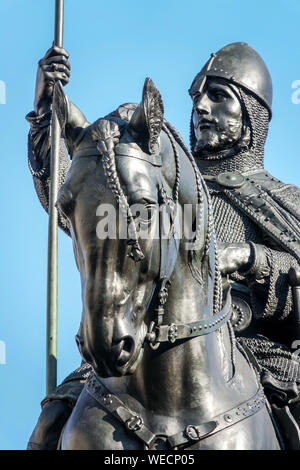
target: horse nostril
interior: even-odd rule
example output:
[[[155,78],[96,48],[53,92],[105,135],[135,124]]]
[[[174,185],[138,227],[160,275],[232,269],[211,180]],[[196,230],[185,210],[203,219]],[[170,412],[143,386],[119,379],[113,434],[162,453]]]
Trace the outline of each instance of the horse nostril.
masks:
[[[120,366],[121,366],[127,363],[129,360],[131,356],[131,354],[129,352],[122,350],[117,360],[117,365]]]
[[[121,366],[127,363],[130,359],[132,355],[134,348],[134,341],[132,337],[128,336],[124,338],[120,341],[120,342],[112,347],[113,353],[114,354],[116,358],[116,362],[118,366]]]

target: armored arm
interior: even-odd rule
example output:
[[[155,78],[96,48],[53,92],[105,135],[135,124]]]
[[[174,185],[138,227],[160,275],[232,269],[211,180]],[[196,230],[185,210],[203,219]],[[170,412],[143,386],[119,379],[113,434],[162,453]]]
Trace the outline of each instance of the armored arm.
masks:
[[[250,289],[251,301],[255,315],[259,318],[274,318],[282,320],[288,317],[293,312],[293,296],[288,274],[291,267],[297,267],[299,262],[290,254],[279,249],[270,248],[269,246],[250,243],[252,250],[252,263],[248,271],[243,273]]]
[[[300,190],[296,186],[284,184],[274,178],[267,178],[266,188],[270,197],[266,199],[265,207],[270,210],[268,215],[272,218],[272,228],[269,234],[263,229],[264,237],[262,246],[252,244],[253,262],[248,275],[248,280],[251,291],[252,300],[258,316],[264,318],[272,317],[280,319],[290,317],[295,310],[291,285],[288,273],[291,268],[298,268],[300,260],[300,232],[299,228],[300,220]],[[274,208],[273,217],[270,208]]]
[[[28,163],[30,171],[32,175],[35,189],[42,206],[48,212],[50,177],[50,123],[51,113],[39,116],[34,111],[25,116],[31,127],[28,137]],[[60,140],[59,163],[59,188],[64,183],[70,164],[63,138]],[[67,221],[60,212],[58,215],[58,222],[60,227],[69,235],[69,230]]]
[[[220,268],[223,274],[232,274],[234,280],[237,273],[239,279],[246,283],[250,290],[251,303],[254,315],[258,318],[274,318],[282,320],[289,316],[293,310],[293,297],[288,274],[291,267],[298,267],[297,259],[291,254],[283,251],[281,247],[277,246],[269,239],[265,237],[265,244],[257,244],[252,242],[244,243],[234,243],[230,244],[222,243],[218,243],[220,254]]]
[[[300,191],[297,187],[285,184],[270,175],[265,171],[251,176],[252,180],[245,183],[243,187],[234,190],[226,191],[226,195],[232,205],[238,208],[246,215],[247,219],[252,220],[259,231],[259,243],[250,240],[242,245],[248,245],[251,251],[249,257],[239,257],[235,251],[233,256],[237,259],[236,268],[236,273],[232,276],[234,280],[241,281],[248,284],[251,292],[252,307],[256,317],[265,318],[283,319],[291,315],[293,308],[292,290],[290,286],[288,275],[289,269],[300,264],[300,214],[299,210],[300,204]]]
[[[68,61],[68,55],[65,50],[54,46],[48,50],[43,59],[39,61],[37,74],[35,94],[34,110],[27,115],[26,118],[30,125],[30,129],[28,139],[28,163],[33,179],[36,192],[44,209],[48,212],[49,191],[50,181],[50,149],[51,145],[50,128],[50,124],[52,112],[52,103],[54,84],[58,78],[63,85],[68,84],[70,72],[70,65]],[[72,156],[74,148],[83,128],[89,125],[85,117],[76,106],[67,99],[62,89],[62,94],[60,103],[65,119],[65,123],[62,135],[65,137],[60,139],[59,164],[59,189],[64,182],[70,166],[70,161],[68,157],[68,153]],[[58,219],[59,226],[69,235],[69,230],[67,220],[59,212]]]

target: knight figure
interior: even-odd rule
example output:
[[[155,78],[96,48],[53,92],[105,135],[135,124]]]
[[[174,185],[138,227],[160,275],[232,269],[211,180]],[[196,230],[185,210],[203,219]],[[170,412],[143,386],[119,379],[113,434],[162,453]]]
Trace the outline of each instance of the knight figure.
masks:
[[[290,349],[297,337],[295,322],[298,307],[294,302],[289,272],[291,268],[297,269],[300,258],[299,206],[300,192],[297,187],[283,183],[267,172],[264,167],[264,147],[272,114],[272,82],[268,69],[259,55],[246,43],[235,43],[226,46],[212,56],[193,81],[189,92],[193,101],[190,137],[191,148],[200,170],[208,186],[213,205],[216,235],[219,243],[220,268],[223,274],[228,276],[231,283],[234,309],[232,320],[239,342],[253,355],[261,371],[261,379],[272,403],[282,411],[290,412],[299,424],[300,419],[299,394],[300,373],[298,356]]]

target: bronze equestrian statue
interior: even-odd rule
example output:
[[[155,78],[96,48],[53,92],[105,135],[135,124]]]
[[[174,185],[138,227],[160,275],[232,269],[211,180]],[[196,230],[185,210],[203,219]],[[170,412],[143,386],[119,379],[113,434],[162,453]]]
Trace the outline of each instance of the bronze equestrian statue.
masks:
[[[261,117],[257,109],[258,114],[254,115],[246,114],[246,106],[237,105],[237,97],[241,95],[241,89],[243,94],[247,94],[257,102],[257,108],[260,104],[263,110],[263,101],[257,90],[247,89],[247,83],[242,83],[239,76],[236,82],[234,82],[231,75],[228,80],[227,76],[221,77],[217,74],[213,75],[213,71],[217,72],[216,67],[211,67],[213,61],[208,61],[210,62],[196,78],[193,83],[191,90],[194,103],[194,110],[192,118],[191,137],[192,148],[198,164],[201,169],[205,174],[205,177],[208,182],[211,192],[211,185],[218,185],[225,189],[229,192],[232,188],[228,186],[220,184],[220,181],[215,181],[216,174],[210,174],[210,171],[206,171],[212,161],[212,168],[216,168],[219,162],[219,171],[217,174],[221,173],[227,183],[230,178],[241,180],[241,176],[244,177],[242,173],[226,174],[233,168],[229,167],[223,167],[224,163],[232,162],[234,156],[242,154],[246,157],[246,149],[248,145],[249,154],[254,155],[253,149],[258,149],[263,150],[263,144],[262,139],[259,139],[260,147],[255,140],[256,135],[254,127],[255,123],[255,117]],[[40,63],[39,68],[39,74],[36,92],[35,112],[29,114],[27,118],[31,124],[31,131],[29,137],[29,158],[30,166],[34,179],[36,188],[43,206],[47,209],[47,194],[49,179],[49,165],[48,160],[49,156],[49,124],[50,114],[49,104],[51,101],[51,89],[54,78],[59,78],[64,84],[67,83],[69,74],[69,66],[66,53],[62,50],[57,50],[51,49]],[[91,371],[91,367],[84,363],[81,368],[69,376],[59,388],[44,401],[44,408],[37,426],[33,434],[29,444],[29,448],[56,448],[58,437],[60,436],[62,427],[70,414],[87,377],[90,377],[88,384],[92,383],[97,390],[99,384]],[[251,311],[245,299],[247,293],[245,283],[240,280],[241,275],[246,280],[245,269],[253,274],[253,265],[258,263],[253,263],[255,255],[257,250],[255,246],[254,241],[247,237],[240,239],[230,238],[225,240],[220,236],[221,230],[221,220],[215,219],[217,234],[217,238],[223,242],[220,246],[220,266],[224,274],[230,273],[233,292],[236,293],[236,289],[239,294],[243,293],[244,295],[234,295],[234,312],[232,320],[234,327],[239,335],[242,330],[252,328],[253,318],[251,321]],[[99,144],[101,142],[110,141],[111,151],[116,145],[116,136],[112,141],[109,137],[111,131],[107,126],[106,133],[100,130],[101,138],[98,140],[98,152],[95,152],[95,142],[91,136],[95,135],[91,130],[94,125],[90,125],[82,114],[71,102],[64,98],[63,92],[60,101],[65,103],[65,112],[61,112],[66,116],[66,124],[64,130],[65,141],[69,152],[71,156],[75,155],[72,166],[67,178],[67,188],[70,188],[70,179],[76,181],[76,187],[78,182],[76,178],[82,172],[73,169],[76,168],[84,168],[85,165],[92,165],[92,163],[87,164],[87,157],[91,157],[91,161],[95,161],[95,153],[98,155],[96,161],[99,161],[99,154],[103,152],[103,145],[105,149],[105,144]],[[108,443],[109,437],[105,442],[93,441],[95,437],[91,426],[90,434],[85,435],[79,443],[78,439],[78,435],[75,430],[80,428],[80,420],[85,418],[86,401],[93,400],[97,401],[97,397],[93,396],[94,391],[91,394],[90,384],[86,389],[82,394],[78,404],[73,413],[71,419],[67,425],[66,432],[62,441],[63,448],[70,448],[78,446],[83,448],[100,447],[116,448],[117,444]],[[146,118],[131,105],[120,107],[117,112],[108,117],[108,123],[114,122],[118,128],[114,130],[117,134],[117,140],[124,137],[124,129],[126,128],[125,134],[132,132],[131,138],[123,143],[123,151],[127,154],[124,146],[132,144],[138,133],[144,137],[151,134],[149,131],[149,125]],[[152,422],[148,415],[149,411],[141,405],[141,397],[139,397],[138,402],[134,402],[141,414],[140,418],[147,422],[149,421],[153,427],[152,432],[157,427],[156,435],[163,434],[162,442],[167,440],[169,446],[174,442],[170,437],[170,432],[174,429],[178,428],[181,419],[170,421],[168,425],[164,425],[156,419]],[[145,386],[144,376],[142,381],[136,377],[130,378],[119,379],[106,378],[104,382],[109,385],[110,390],[113,391],[116,386],[118,391],[120,386],[125,394],[125,403],[127,399],[131,403],[132,397],[128,397],[128,389],[134,389],[135,396],[142,385]],[[226,439],[224,442],[224,437],[227,432],[232,432],[235,436],[234,425],[231,430],[227,430],[219,433],[213,430],[208,430],[207,435],[212,435],[203,440],[199,434],[199,441],[195,444],[196,448],[226,448]],[[265,373],[261,375],[267,375],[266,370],[265,363],[259,360],[258,355],[255,350],[253,356],[249,337],[252,335],[247,334],[247,341],[243,330],[242,335],[239,340],[235,349],[239,357],[238,362],[243,361],[242,357],[239,352],[247,350],[249,356],[254,360],[256,368]],[[275,448],[279,446],[278,442],[274,437],[273,431],[270,431],[269,440],[258,443],[251,438],[246,445],[242,440],[237,439],[231,448],[258,448],[259,445],[264,446],[260,448]],[[143,359],[145,364],[152,364],[153,359],[158,365],[161,358],[159,351],[163,351],[162,356],[171,357],[174,353],[177,358],[174,346],[170,348],[162,345],[158,348],[158,353],[154,353],[150,350],[150,356],[148,352],[148,345],[145,349]],[[109,372],[104,373],[103,369],[97,369],[99,366],[91,353],[85,350],[84,341],[85,334],[83,334],[83,323],[78,338],[78,343],[84,358],[93,365],[94,369],[100,376],[113,374],[116,372]],[[60,215],[60,226],[68,233],[72,224],[70,221],[71,216],[66,214],[67,211],[63,209],[63,204],[59,203],[61,208]],[[63,146],[61,148],[61,169],[60,173],[62,186],[70,165],[65,153]],[[227,381],[225,383],[233,383],[236,379],[236,373],[233,372],[233,367],[229,373],[229,362],[226,367],[219,371],[221,376],[227,375]],[[201,102],[212,98],[215,95],[212,102],[220,104],[215,106],[216,116],[211,109],[208,114],[207,109],[203,112],[201,108]],[[180,156],[182,159],[182,149],[184,149],[184,145],[179,138],[178,135],[170,125],[162,123],[162,135],[164,135],[164,128],[170,134],[174,133],[173,140],[175,135],[180,143]],[[124,441],[121,447],[138,448],[136,439],[132,437],[131,442],[124,434]],[[209,409],[208,404],[200,404],[201,400],[198,404],[203,407],[199,415],[201,423],[205,422],[205,416]],[[193,294],[195,297],[191,304],[192,305],[198,304],[197,310],[201,304],[201,301],[197,300],[199,295],[201,296],[201,289],[198,285]],[[222,138],[221,146],[217,147],[217,151],[213,146],[215,142],[213,134],[213,127],[215,130],[215,134],[219,134]],[[228,117],[228,101],[234,101],[232,97],[236,98],[233,108],[229,106],[229,111],[232,111],[236,122],[236,126],[232,125],[232,116]],[[239,243],[239,260],[245,259],[244,266],[236,264],[237,259],[230,254],[236,252],[237,247],[236,243]],[[95,175],[91,175],[88,170],[85,174],[86,181],[82,177],[82,191],[87,182],[92,178],[93,182],[93,187]],[[225,340],[223,347],[227,348],[232,341],[232,349],[234,349],[233,343],[234,341],[231,327],[229,327],[230,334],[229,335],[230,339]],[[203,376],[203,371],[200,366],[195,369],[190,371],[192,376],[196,378],[198,373]],[[190,404],[186,411],[190,408],[191,404],[197,396],[197,392],[195,389],[189,399],[186,395],[187,400]],[[200,345],[201,336],[196,339],[183,340],[184,345],[186,340],[186,346],[189,351],[188,343],[198,341]],[[70,189],[66,190],[66,185],[64,185],[61,194],[61,200],[67,199],[66,194]],[[190,272],[194,274],[191,278],[195,279],[196,274],[202,266],[193,269],[190,264]],[[159,94],[155,88],[150,86],[151,93],[156,96],[156,100],[159,102],[158,98]],[[230,124],[227,129],[220,129],[222,122],[226,124],[226,118]],[[206,201],[202,202],[209,213],[209,197]],[[214,332],[210,335],[205,335],[204,338],[217,337],[219,333]],[[187,441],[177,444],[180,446],[188,446],[192,443]],[[132,186],[132,181],[121,178],[123,184],[127,182],[129,186]],[[212,196],[214,216],[216,215],[216,207],[215,200]],[[167,407],[171,404],[167,400],[165,404],[159,404],[159,406],[164,407],[170,411]],[[172,186],[172,179],[171,175],[167,175],[169,178],[169,193]],[[103,416],[103,403],[99,407],[99,415]],[[69,200],[68,204],[72,207],[76,203],[72,196],[72,201]],[[170,378],[166,373],[169,366],[165,366],[163,375]],[[136,238],[131,241],[131,247],[135,248]],[[249,365],[245,364],[244,373],[247,375]],[[193,171],[197,174],[190,157],[188,160],[192,166]],[[230,127],[229,138],[226,142],[226,133]],[[135,161],[131,172],[134,176],[135,172]],[[118,425],[119,432],[123,435],[122,426]],[[169,290],[171,290],[168,297],[172,297],[172,282]],[[152,204],[155,199],[153,193],[150,199]],[[170,427],[169,434],[166,428],[162,431],[163,426]],[[127,344],[125,354],[125,357],[130,348]],[[152,400],[151,393],[147,398],[147,402]],[[77,197],[81,198],[80,192],[76,189]],[[178,175],[175,168],[174,176],[175,180]],[[145,108],[145,101],[143,100],[141,108]],[[128,126],[128,121],[133,118],[133,122]],[[204,194],[207,189],[201,184]],[[132,411],[134,416],[137,410],[134,407]],[[246,242],[251,242],[251,250]],[[168,158],[172,152],[169,147]],[[198,184],[198,193],[200,194],[199,179]],[[117,425],[114,419],[112,418],[113,425]],[[237,186],[233,188],[242,187],[239,182]],[[73,240],[77,239],[73,231]],[[130,159],[128,158],[126,160],[130,166]],[[108,368],[107,363],[101,367]],[[278,345],[279,350],[281,351],[282,345]],[[176,370],[179,370],[179,365],[176,364]],[[151,388],[154,397],[156,392]],[[216,375],[212,372],[212,381],[214,375],[216,379]],[[228,69],[224,71],[228,74],[230,72]],[[202,165],[205,165],[205,171],[203,171]],[[177,264],[175,267],[174,276],[177,269]],[[236,430],[241,425],[236,424]],[[186,148],[183,152],[188,155]],[[74,189],[71,182],[72,194]],[[206,291],[208,287],[207,283],[204,290]],[[183,197],[187,197],[186,196],[183,189]],[[253,337],[257,341],[254,331]],[[155,404],[153,402],[151,406],[155,408]],[[200,117],[198,123],[197,118],[198,114]],[[255,106],[248,108],[254,110]],[[248,421],[256,419],[251,417]],[[117,156],[117,161],[122,159]],[[247,45],[241,45],[245,49]],[[173,155],[174,153],[174,141],[173,143]],[[225,233],[229,236],[229,230]],[[87,238],[84,236],[85,242],[87,242]],[[98,360],[101,362],[102,360],[99,356]],[[209,417],[213,417],[212,411]],[[165,136],[162,141],[166,142]],[[171,414],[174,413],[174,406],[173,408]],[[248,430],[251,436],[251,431],[249,428]],[[95,256],[95,249],[92,254]],[[103,125],[105,121],[100,121]],[[148,143],[144,143],[147,148]],[[84,147],[80,150],[80,145]],[[146,198],[144,201],[150,202]],[[235,279],[237,275],[240,279]],[[178,432],[182,435],[182,430]],[[219,118],[218,123],[215,119]],[[151,168],[154,166],[152,161]],[[205,279],[202,275],[201,280]],[[180,344],[179,348],[184,347]],[[138,159],[135,156],[133,160]],[[149,167],[149,161],[146,166]],[[235,167],[234,171],[239,169]],[[167,444],[160,443],[163,446]],[[252,162],[250,167],[253,168]],[[83,198],[84,203],[87,201]],[[119,355],[122,353],[118,350]],[[211,394],[207,391],[208,396]],[[209,142],[205,142],[206,138]],[[210,252],[209,256],[213,256]],[[124,350],[120,351],[124,354]],[[84,130],[89,128],[89,131]],[[162,172],[165,170],[162,167]],[[265,384],[268,382],[265,379]],[[187,392],[184,389],[183,393]],[[192,392],[189,389],[188,393]],[[212,138],[210,143],[210,136]],[[152,185],[148,182],[150,187]],[[242,303],[244,302],[247,307]],[[237,90],[240,94],[237,94]],[[195,432],[196,426],[193,432]],[[187,435],[185,430],[185,436]]]

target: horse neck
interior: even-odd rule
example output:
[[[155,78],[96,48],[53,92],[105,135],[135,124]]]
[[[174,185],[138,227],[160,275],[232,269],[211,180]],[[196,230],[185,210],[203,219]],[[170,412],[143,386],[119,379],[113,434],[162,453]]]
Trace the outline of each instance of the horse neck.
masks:
[[[232,347],[227,324],[220,329],[210,334],[193,338],[169,345],[162,344],[157,351],[152,351],[146,346],[142,363],[131,380],[130,389],[133,394],[140,397],[145,406],[159,413],[168,415],[178,412],[179,409],[200,407],[205,408],[207,404],[207,396],[222,397],[222,390],[227,382],[232,377],[233,369],[231,361]],[[188,323],[212,317],[211,300],[208,284],[201,286],[193,277],[184,263],[180,259],[173,274],[164,316],[163,324],[167,325],[171,323]]]

